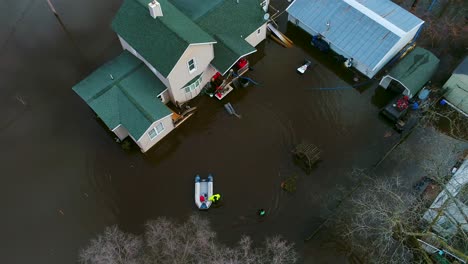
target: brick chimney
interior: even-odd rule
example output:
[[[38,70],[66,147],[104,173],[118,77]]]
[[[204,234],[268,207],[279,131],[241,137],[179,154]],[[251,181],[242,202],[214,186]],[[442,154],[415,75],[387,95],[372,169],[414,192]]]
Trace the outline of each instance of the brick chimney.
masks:
[[[163,16],[163,15],[160,3],[158,1],[154,0],[148,4],[149,9],[150,13],[150,15],[154,18],[161,16]]]

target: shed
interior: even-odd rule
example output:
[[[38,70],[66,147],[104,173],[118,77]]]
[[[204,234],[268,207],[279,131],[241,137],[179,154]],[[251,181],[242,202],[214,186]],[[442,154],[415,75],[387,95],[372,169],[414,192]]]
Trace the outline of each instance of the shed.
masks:
[[[446,90],[445,94],[444,96],[450,105],[456,109],[461,112],[466,116],[468,116],[468,57],[465,58],[460,64],[453,72],[451,76],[443,86]]]
[[[371,78],[404,47],[413,39],[424,22],[404,9],[389,0],[295,0],[287,9],[289,21],[298,26],[313,36],[318,35],[329,44],[332,50],[345,57],[353,59],[353,67],[365,75]]]
[[[466,216],[468,213],[468,192],[467,194],[468,186],[468,160],[465,159],[460,167],[447,183],[444,188],[439,194],[426,212],[424,213],[423,218],[429,223],[433,223],[432,228],[440,235],[446,237],[450,237],[456,234],[460,230],[464,230],[464,232],[468,232],[468,220]]]
[[[411,98],[428,82],[438,67],[439,59],[429,51],[420,47],[416,47],[413,51],[408,54],[392,68],[390,72],[381,79],[380,84],[383,88],[387,88],[393,80],[401,85],[404,89],[403,94],[407,95]]]

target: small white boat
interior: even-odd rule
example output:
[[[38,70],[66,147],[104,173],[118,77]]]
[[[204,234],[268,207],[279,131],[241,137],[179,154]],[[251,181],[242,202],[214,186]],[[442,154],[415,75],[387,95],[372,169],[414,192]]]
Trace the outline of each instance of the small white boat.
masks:
[[[208,200],[213,194],[213,178],[210,174],[206,179],[201,179],[199,175],[198,174],[195,178],[195,203],[200,210],[206,210],[211,206],[212,202]]]

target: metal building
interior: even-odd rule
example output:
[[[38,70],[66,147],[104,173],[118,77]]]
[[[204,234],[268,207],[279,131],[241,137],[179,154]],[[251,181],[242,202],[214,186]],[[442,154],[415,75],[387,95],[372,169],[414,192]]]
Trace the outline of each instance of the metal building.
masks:
[[[289,21],[298,26],[313,36],[321,36],[330,46],[332,50],[348,59],[353,58],[353,67],[365,75],[371,78],[405,46],[413,39],[424,22],[420,19],[389,0],[295,0],[287,9]]]

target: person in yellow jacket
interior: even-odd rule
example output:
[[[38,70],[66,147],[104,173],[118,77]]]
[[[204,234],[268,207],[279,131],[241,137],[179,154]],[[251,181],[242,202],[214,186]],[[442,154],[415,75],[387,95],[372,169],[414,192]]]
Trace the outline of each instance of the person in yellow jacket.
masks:
[[[214,203],[218,202],[219,201],[221,197],[220,194],[215,194],[211,196],[210,196],[208,200],[213,202]]]

